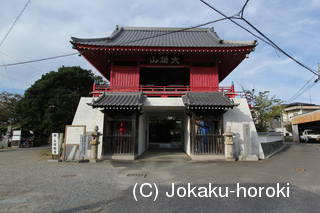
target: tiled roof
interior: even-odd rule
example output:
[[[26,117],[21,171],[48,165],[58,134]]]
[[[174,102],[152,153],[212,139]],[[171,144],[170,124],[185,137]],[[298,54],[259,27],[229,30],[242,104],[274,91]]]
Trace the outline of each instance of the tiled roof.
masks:
[[[221,92],[188,92],[187,94],[182,97],[183,103],[188,107],[194,108],[197,107],[208,107],[211,109],[215,109],[232,108],[237,105],[231,99]]]
[[[97,99],[92,102],[94,103],[88,104],[95,108],[100,107],[112,109],[129,109],[127,110],[140,108],[143,104],[144,98],[145,96],[140,92],[113,92],[115,93],[108,92],[110,93],[105,93],[102,95]]]
[[[77,44],[99,46],[121,46],[119,47],[133,46],[137,47],[141,46],[146,47],[236,47],[255,46],[257,41],[241,42],[243,41],[230,41],[222,40],[212,28],[195,28],[191,29],[179,28],[165,28],[143,27],[117,27],[110,37],[99,38],[83,39],[71,37],[73,44]]]

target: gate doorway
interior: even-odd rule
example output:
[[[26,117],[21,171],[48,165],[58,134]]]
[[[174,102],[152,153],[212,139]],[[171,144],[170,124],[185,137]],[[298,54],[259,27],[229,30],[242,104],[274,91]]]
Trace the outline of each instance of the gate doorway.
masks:
[[[222,113],[219,113],[214,116],[209,116],[197,115],[193,113],[191,117],[191,153],[195,155],[207,154],[212,155],[224,155],[224,149],[225,149],[224,145],[223,128],[223,124]]]
[[[171,115],[155,115],[149,116],[148,127],[148,149],[174,149],[181,150],[183,149],[184,117],[183,115],[169,114]]]

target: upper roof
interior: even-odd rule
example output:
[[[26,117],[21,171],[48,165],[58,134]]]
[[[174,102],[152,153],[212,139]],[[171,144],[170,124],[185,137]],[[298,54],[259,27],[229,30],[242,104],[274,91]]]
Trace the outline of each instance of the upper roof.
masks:
[[[148,27],[119,27],[117,26],[115,31],[111,35],[110,37],[98,38],[91,38],[87,39],[71,37],[73,44],[91,45],[98,46],[121,46],[128,47],[132,46],[157,47],[236,47],[255,46],[257,41],[229,41],[221,39],[213,29],[214,28],[194,28],[190,29],[182,28],[170,28]]]

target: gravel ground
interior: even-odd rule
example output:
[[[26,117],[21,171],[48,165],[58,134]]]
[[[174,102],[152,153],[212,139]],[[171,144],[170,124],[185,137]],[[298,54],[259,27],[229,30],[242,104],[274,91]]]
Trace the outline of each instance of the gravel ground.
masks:
[[[104,161],[96,164],[82,163],[58,163],[48,162],[46,154],[48,148],[38,148],[7,150],[0,150],[0,212],[120,212],[257,212],[320,212],[320,144],[304,145],[294,145],[270,159],[256,162],[199,162],[187,160],[154,161],[142,160],[131,162]],[[277,182],[284,183],[290,182],[290,198],[238,198],[234,196],[227,198],[168,198],[164,195],[166,191],[170,191],[170,186],[172,182],[183,185],[190,183],[196,186],[204,186],[210,182],[223,187],[227,186],[231,188],[238,182],[247,186],[269,186]],[[135,183],[146,183],[156,183],[159,188],[159,198],[154,202],[149,199],[141,199],[137,203],[132,196],[132,190]]]

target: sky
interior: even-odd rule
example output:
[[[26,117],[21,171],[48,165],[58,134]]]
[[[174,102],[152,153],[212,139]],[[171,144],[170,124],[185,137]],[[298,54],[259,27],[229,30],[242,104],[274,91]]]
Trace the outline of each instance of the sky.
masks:
[[[105,37],[110,35],[117,25],[124,26],[151,27],[188,27],[221,18],[221,16],[198,0],[93,0],[32,0],[25,11],[10,33],[8,37],[0,48],[0,64],[12,63],[71,53],[75,52],[69,42],[71,36],[83,38]],[[320,0],[250,0],[244,14],[247,19],[287,52],[302,62],[315,70],[320,62],[319,54],[320,40]],[[237,90],[246,89],[254,89],[258,91],[268,91],[277,98],[292,102],[311,102],[320,105],[320,81],[298,98],[294,100],[289,99],[314,75],[260,40],[258,46],[220,85],[229,85],[234,82]],[[6,91],[21,94],[45,73],[56,70],[61,66],[80,66],[98,73],[83,57],[77,55],[68,57],[16,66],[0,67],[0,91]],[[0,15],[0,40],[4,37],[10,26],[28,0],[1,0]],[[220,37],[226,40],[256,40],[253,36],[226,20],[206,27],[213,27]],[[240,9],[246,0],[208,0],[206,1],[228,15],[235,15]]]

